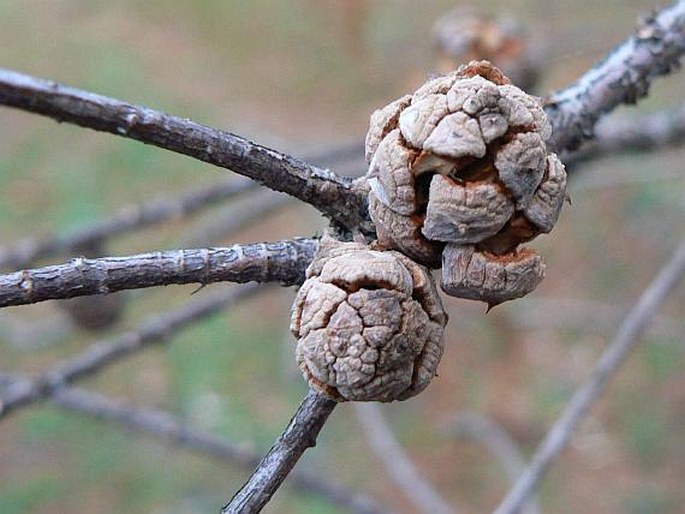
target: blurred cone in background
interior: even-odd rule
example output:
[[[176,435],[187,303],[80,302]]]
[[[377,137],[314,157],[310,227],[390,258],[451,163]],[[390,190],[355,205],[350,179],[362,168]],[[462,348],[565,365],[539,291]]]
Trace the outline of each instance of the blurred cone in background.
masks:
[[[540,77],[540,70],[543,60],[539,45],[535,45],[521,24],[511,18],[498,18],[471,7],[460,7],[449,12],[437,20],[433,29],[433,37],[438,56],[438,72],[445,74],[455,70],[462,64],[474,60],[487,60],[503,71],[515,85],[528,92],[535,90]]]
[[[117,323],[121,317],[125,306],[125,292],[118,292],[109,294],[86,296],[61,301],[57,304],[66,312],[73,324],[80,329],[91,331],[99,331],[108,329]],[[105,255],[104,246],[101,241],[97,241],[73,248],[73,252],[77,255],[89,258],[96,258]]]

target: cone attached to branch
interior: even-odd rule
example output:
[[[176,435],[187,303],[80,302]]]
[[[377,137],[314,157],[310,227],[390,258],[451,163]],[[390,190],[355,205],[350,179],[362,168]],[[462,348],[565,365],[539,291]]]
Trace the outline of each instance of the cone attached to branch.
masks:
[[[447,318],[431,276],[426,268],[415,263],[399,252],[372,250],[360,243],[342,243],[327,237],[322,240],[318,254],[307,270],[307,279],[299,291],[292,311],[291,330],[298,340],[296,354],[298,365],[310,386],[335,400],[380,401],[386,402],[406,399],[420,393],[435,376],[443,348],[443,331]]]
[[[442,289],[450,295],[485,301],[491,306],[526,294],[534,289],[544,276],[544,262],[532,249],[520,249],[519,245],[551,230],[555,224],[565,198],[566,172],[556,154],[547,151],[546,142],[551,137],[551,128],[539,99],[512,85],[502,72],[486,61],[473,61],[451,74],[430,80],[412,95],[408,95],[373,113],[366,141],[366,156],[370,163],[368,175],[370,216],[376,225],[379,245],[396,249],[422,265],[443,268]]]

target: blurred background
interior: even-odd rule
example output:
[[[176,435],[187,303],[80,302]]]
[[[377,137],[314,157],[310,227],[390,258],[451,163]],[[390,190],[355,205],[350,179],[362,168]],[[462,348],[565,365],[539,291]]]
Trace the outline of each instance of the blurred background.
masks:
[[[434,22],[454,7],[469,5],[462,1],[348,0],[158,1],[0,0],[0,65],[216,126],[298,156],[313,155],[363,139],[371,111],[416,88],[445,65],[432,36]],[[682,238],[685,209],[684,149],[675,147],[647,154],[629,153],[596,160],[577,168],[570,182],[571,200],[554,232],[532,243],[547,258],[547,280],[530,296],[486,312],[481,304],[445,298],[451,319],[438,379],[418,398],[381,407],[397,437],[423,473],[460,512],[490,512],[508,490],[508,478],[483,441],[458,432],[466,413],[477,412],[502,428],[528,457],[577,386],[584,380],[621,319]],[[215,513],[252,471],[42,403],[0,421],[0,511],[4,514],[109,513]],[[169,344],[143,352],[79,384],[138,405],[171,411],[180,419],[261,453],[268,449],[306,392],[293,360],[294,343],[287,330],[294,289],[275,288],[177,334]],[[640,346],[544,481],[540,496],[543,513],[654,514],[682,513],[685,502],[685,374],[683,367],[685,288],[680,287],[668,300]],[[123,207],[226,179],[228,172],[152,147],[4,108],[0,110],[0,245],[7,248],[25,237],[68,232],[109,216]],[[484,11],[516,19],[526,27],[542,64],[537,90],[542,94],[567,85],[633,31],[637,17],[655,7],[654,0],[495,0],[477,2]],[[125,293],[120,319],[97,331],[78,325],[59,301],[0,311],[0,373],[37,373],[85,348],[91,342],[137,327],[146,317],[183,305],[197,287],[174,286]],[[311,208],[293,202],[224,237],[219,228],[253,200],[246,199],[107,241],[96,253],[110,255],[320,235],[325,221]],[[334,411],[318,442],[299,466],[371,496],[403,513],[415,511],[377,460],[351,406],[345,404]],[[639,109],[621,108],[617,115],[629,117],[681,106],[685,81],[683,74],[659,80]],[[336,513],[345,511],[315,495],[284,486],[268,507],[267,512]],[[331,168],[350,174],[364,173],[362,154],[354,154]],[[33,265],[65,262],[66,254],[39,261]],[[215,285],[198,292],[193,298],[227,286]]]

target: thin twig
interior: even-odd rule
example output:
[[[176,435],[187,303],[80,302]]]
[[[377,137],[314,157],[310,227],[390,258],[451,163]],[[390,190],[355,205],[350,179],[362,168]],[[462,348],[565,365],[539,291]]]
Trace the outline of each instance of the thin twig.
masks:
[[[317,437],[320,431],[337,403],[310,389],[286,428],[269,451],[260,462],[258,466],[246,484],[236,493],[228,504],[223,507],[222,514],[252,514],[260,512],[283,482],[302,455],[306,449],[315,446]]]
[[[482,443],[492,454],[501,465],[510,482],[514,483],[526,467],[526,461],[523,454],[505,430],[493,421],[482,414],[476,412],[460,411],[454,421],[451,431],[458,437],[474,439]],[[524,507],[524,514],[536,514],[540,512],[537,496],[532,496]]]
[[[627,357],[630,351],[639,341],[638,337],[652,318],[663,301],[685,273],[685,239],[679,245],[672,257],[641,295],[638,301],[622,323],[616,335],[603,353],[590,377],[575,393],[560,416],[549,431],[537,449],[527,470],[523,473],[497,509],[494,514],[516,514],[534,491],[549,466],[560,453],[568,442],[574,430],[604,390],[607,384]]]
[[[166,342],[179,330],[203,318],[218,312],[244,299],[262,288],[257,284],[250,284],[235,288],[229,288],[210,295],[203,296],[175,310],[151,317],[136,330],[124,333],[113,339],[96,342],[75,357],[49,370],[30,382],[22,382],[19,386],[9,389],[0,399],[0,419],[19,409],[51,396],[55,391],[84,377],[91,375],[116,362],[153,344]]]
[[[51,403],[68,410],[83,413],[104,421],[122,424],[126,429],[133,430],[166,440],[189,450],[202,453],[214,458],[238,464],[243,467],[254,468],[260,462],[257,454],[227,440],[202,431],[187,424],[178,422],[171,413],[133,406],[97,393],[75,388],[64,388],[55,392],[50,400]],[[292,486],[300,490],[320,495],[331,502],[358,514],[386,514],[390,511],[367,496],[358,494],[331,481],[303,470],[294,470],[292,474]]]
[[[189,191],[173,198],[160,197],[139,205],[126,205],[111,217],[64,235],[54,234],[39,238],[23,240],[0,248],[0,269],[17,269],[26,267],[36,260],[49,255],[70,251],[78,247],[86,246],[120,234],[166,221],[183,217],[257,187],[255,183],[248,180],[238,180],[232,179]]]
[[[402,490],[406,497],[414,506],[415,510],[429,514],[453,514],[455,510],[422,474],[413,463],[395,437],[377,405],[370,403],[355,403],[354,406],[364,434],[368,439],[371,448],[377,456],[383,463],[388,474],[398,487]]]
[[[198,283],[203,285],[223,281],[243,283],[252,281],[263,282],[280,282],[283,286],[303,283],[305,270],[311,261],[318,246],[317,240],[298,238],[274,242],[240,245],[224,248],[180,250],[142,254],[132,256],[89,259],[80,257],[63,264],[0,275],[0,307],[27,304],[53,299],[63,299],[86,295],[105,294],[127,289],[135,289],[174,284]]]
[[[0,104],[48,116],[62,122],[67,122],[137,140],[192,157],[246,176],[272,189],[286,193],[314,206],[331,219],[350,230],[360,227],[367,218],[366,195],[356,189],[353,181],[307,163],[301,160],[254,143],[234,134],[161,112],[12,71],[0,69]]]
[[[621,104],[632,104],[646,95],[652,80],[658,76],[668,74],[679,62],[680,57],[685,51],[685,0],[678,0],[670,6],[643,20],[636,34],[621,44],[571,86],[552,95],[549,99],[546,109],[553,127],[553,146],[556,151],[576,149],[583,141],[592,138],[594,127],[600,118]]]

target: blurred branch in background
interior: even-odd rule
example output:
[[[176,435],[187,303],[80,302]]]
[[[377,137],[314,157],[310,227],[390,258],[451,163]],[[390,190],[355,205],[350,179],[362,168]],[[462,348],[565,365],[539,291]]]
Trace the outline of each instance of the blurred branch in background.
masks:
[[[177,219],[191,215],[202,209],[255,189],[257,185],[253,181],[231,179],[230,181],[218,182],[208,187],[197,188],[172,198],[164,197],[155,198],[138,205],[126,205],[111,217],[64,235],[52,234],[41,238],[27,239],[0,247],[0,269],[17,269],[26,267],[36,260],[55,254],[69,252],[76,248],[95,243],[100,243],[106,239],[155,224]]]
[[[448,429],[450,433],[458,437],[478,441],[486,447],[503,469],[512,485],[526,468],[526,462],[523,454],[504,429],[484,415],[476,412],[460,411]],[[523,509],[524,514],[538,514],[540,510],[537,497],[533,494]]]
[[[176,332],[206,317],[221,311],[249,297],[264,287],[257,284],[250,284],[239,287],[229,288],[200,298],[169,312],[152,316],[140,325],[137,330],[126,332],[112,339],[95,342],[78,355],[48,370],[29,382],[22,382],[14,388],[9,388],[0,399],[0,420],[12,412],[50,397],[56,391],[80,379],[99,372],[110,365],[151,345],[168,342]]]
[[[565,329],[576,330],[603,335],[610,335],[628,310],[616,305],[591,300],[546,296],[540,296],[526,300],[525,305],[510,305],[514,315],[510,317],[510,323],[518,330],[552,330]],[[655,315],[652,323],[646,330],[662,337],[671,338],[685,334],[685,321],[675,319],[661,315]]]
[[[669,109],[636,117],[616,116],[603,120],[597,124],[594,140],[580,150],[569,155],[564,161],[568,169],[574,169],[583,163],[608,156],[613,156],[625,153],[649,152],[671,146],[679,146],[685,142],[685,104]]]
[[[221,241],[238,231],[247,228],[251,223],[264,220],[278,211],[286,205],[295,203],[291,196],[267,190],[263,190],[252,195],[238,205],[230,205],[213,214],[211,219],[197,223],[190,227],[180,239],[180,247],[196,247],[212,245],[217,241]]]
[[[52,299],[62,299],[88,295],[106,294],[128,289],[135,289],[174,284],[196,283],[202,285],[222,281],[239,282],[278,282],[285,286],[298,284],[304,281],[304,274],[318,247],[318,240],[298,238],[274,242],[237,245],[231,247],[166,251],[123,257],[110,257],[95,259],[76,258],[64,264],[0,275],[0,307],[34,303]]]
[[[640,341],[639,337],[646,326],[651,321],[660,305],[681,279],[685,271],[685,239],[683,239],[670,259],[641,295],[636,304],[625,317],[614,338],[607,347],[589,378],[575,393],[568,403],[562,414],[554,424],[536,450],[530,465],[520,477],[494,514],[517,514],[534,492],[547,469],[559,455],[568,442],[573,432],[590,408],[594,404],[627,357],[634,346]]]
[[[129,405],[122,401],[113,399],[101,394],[71,387],[65,387],[54,391],[48,402],[65,410],[88,415],[102,421],[121,425],[125,429],[142,433],[155,438],[165,440],[182,448],[245,467],[253,468],[259,463],[259,456],[243,446],[205,432],[177,420],[174,416],[167,412]],[[373,514],[390,513],[389,509],[381,506],[371,499],[363,495],[357,494],[337,484],[305,471],[295,470],[292,475],[292,486],[302,491],[320,495],[331,502],[358,514]],[[0,373],[0,388],[23,388],[30,387],[30,380],[19,376],[12,376]]]
[[[416,467],[395,437],[390,427],[384,418],[379,406],[374,403],[355,403],[354,406],[359,423],[371,449],[383,464],[387,473],[404,495],[413,505],[417,512],[423,512],[427,514],[452,514],[456,511],[428,481]]]
[[[102,243],[107,239],[156,224],[186,218],[217,204],[237,197],[242,198],[246,193],[255,191],[259,185],[250,180],[232,177],[228,180],[220,181],[185,192],[176,197],[157,197],[140,204],[126,205],[110,217],[65,234],[49,234],[42,237],[30,238],[0,246],[0,269],[17,269],[27,267],[36,260],[61,253],[79,251],[82,247]],[[247,223],[257,218],[259,206],[268,212],[275,210],[286,203],[280,195],[262,193],[250,202],[252,215],[246,213],[236,214],[233,220],[230,215],[225,217],[229,222],[222,230],[207,228],[208,233],[217,235],[202,238],[198,236],[200,240],[211,240],[215,237],[222,237],[244,226],[239,223]],[[357,164],[363,160],[364,147],[363,140],[336,145],[310,154],[311,160],[324,167],[340,164],[344,166],[348,163]]]

